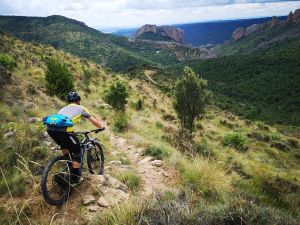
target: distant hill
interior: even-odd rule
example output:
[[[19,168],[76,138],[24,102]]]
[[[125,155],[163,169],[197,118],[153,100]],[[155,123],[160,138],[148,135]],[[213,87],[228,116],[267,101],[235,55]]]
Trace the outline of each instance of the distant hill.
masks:
[[[210,44],[221,44],[231,39],[232,32],[239,27],[247,27],[253,24],[258,23],[263,23],[267,21],[271,20],[271,17],[264,17],[266,18],[247,19],[233,20],[219,21],[198,23],[188,24],[184,24],[174,25],[174,26],[183,30],[184,32],[184,43],[189,44],[195,46]],[[127,29],[119,30],[113,33],[114,34],[131,38],[133,37],[136,29]],[[286,19],[286,15],[282,17],[278,17],[278,19]]]
[[[224,45],[217,49],[218,57],[214,59],[206,60],[201,60],[188,63],[193,69],[208,81],[209,86],[216,94],[218,104],[222,107],[233,111],[250,119],[263,120],[273,123],[283,123],[287,124],[300,125],[300,56],[300,22],[289,22],[285,21],[271,28],[270,27],[254,33],[237,41],[233,41]],[[183,65],[176,69],[182,71]]]
[[[0,31],[6,32],[26,41],[44,44],[49,44],[53,46],[57,49],[61,49],[83,58],[91,59],[102,65],[110,68],[115,71],[128,71],[138,67],[145,67],[150,66],[161,67],[167,64],[177,63],[183,58],[178,59],[173,49],[153,47],[150,45],[147,46],[146,53],[143,46],[139,47],[125,37],[108,34],[103,33],[87,26],[81,22],[61,16],[37,17],[1,16],[0,16]],[[188,50],[185,55],[190,59]]]

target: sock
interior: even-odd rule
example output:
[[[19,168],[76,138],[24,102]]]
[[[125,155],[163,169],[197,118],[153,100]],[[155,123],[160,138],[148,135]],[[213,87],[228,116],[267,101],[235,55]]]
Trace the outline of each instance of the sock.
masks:
[[[78,168],[72,168],[71,171],[71,180],[79,180],[80,176],[81,176],[80,169]]]

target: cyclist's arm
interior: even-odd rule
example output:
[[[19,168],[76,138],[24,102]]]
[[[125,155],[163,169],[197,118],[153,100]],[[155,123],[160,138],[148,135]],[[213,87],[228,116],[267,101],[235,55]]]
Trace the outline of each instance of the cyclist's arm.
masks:
[[[92,116],[88,118],[97,128],[103,128],[99,120]]]
[[[82,116],[88,119],[98,128],[103,128],[100,122],[101,121],[97,119],[84,107],[83,106]]]

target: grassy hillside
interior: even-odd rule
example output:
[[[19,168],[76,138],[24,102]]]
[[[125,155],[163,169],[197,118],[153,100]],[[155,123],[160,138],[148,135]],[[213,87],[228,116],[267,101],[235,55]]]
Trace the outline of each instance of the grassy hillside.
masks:
[[[90,59],[99,64],[110,68],[115,71],[126,71],[145,66],[153,66],[160,67],[168,63],[177,63],[178,59],[172,49],[164,48],[157,48],[157,46],[148,46],[146,50],[142,47],[137,46],[126,38],[103,33],[91,28],[80,22],[60,16],[50,16],[45,18],[39,17],[26,17],[0,16],[0,30],[7,32],[23,40],[38,43],[52,45],[55,49],[60,49],[78,56],[78,57]],[[158,55],[157,52],[158,50],[162,53]]]
[[[11,71],[11,75],[2,89],[0,113],[1,124],[0,129],[0,143],[1,147],[0,160],[1,169],[0,196],[1,224],[19,223],[24,224],[32,224],[69,223],[70,219],[87,224],[167,224],[167,220],[175,224],[287,224],[296,225],[299,220],[300,161],[299,152],[299,141],[287,131],[258,122],[246,121],[231,113],[212,106],[208,107],[205,115],[197,120],[194,137],[195,145],[194,153],[190,155],[189,144],[183,149],[178,148],[178,123],[172,107],[173,98],[171,93],[166,94],[157,87],[155,74],[148,70],[145,74],[141,72],[137,78],[105,72],[104,68],[90,61],[84,60],[47,46],[29,44],[13,38],[0,35],[0,53],[11,56],[16,61],[16,67]],[[66,103],[45,93],[45,64],[41,56],[51,56],[64,61],[76,80],[76,88],[82,96],[82,103],[106,122],[108,128],[106,132],[97,135],[105,147],[106,165],[111,161],[119,160],[122,165],[113,170],[107,169],[107,173],[123,181],[131,188],[129,192],[130,199],[114,207],[104,208],[100,207],[92,214],[79,198],[71,196],[71,204],[58,209],[48,206],[41,197],[39,184],[41,171],[47,160],[56,153],[49,150],[52,145],[43,134],[44,129],[40,122],[29,123],[29,118],[35,117],[39,118],[56,111]],[[103,106],[103,91],[117,79],[121,79],[128,84],[130,95],[126,109],[129,124],[124,132],[113,129],[116,125],[116,118],[112,110]],[[162,182],[167,189],[145,198],[143,189],[147,183],[155,183],[155,179],[148,181],[145,172],[137,170],[140,164],[130,159],[138,149],[144,153],[144,157],[150,156],[163,160],[161,169],[150,169],[154,173],[167,179]],[[126,151],[113,146],[110,140],[117,136],[126,141]],[[83,67],[93,73],[89,84],[83,83]],[[92,126],[84,121],[79,125],[79,129],[88,129]],[[135,102],[142,100],[142,109],[137,110]],[[70,205],[74,205],[73,209],[68,211]],[[84,195],[86,188],[79,193]]]

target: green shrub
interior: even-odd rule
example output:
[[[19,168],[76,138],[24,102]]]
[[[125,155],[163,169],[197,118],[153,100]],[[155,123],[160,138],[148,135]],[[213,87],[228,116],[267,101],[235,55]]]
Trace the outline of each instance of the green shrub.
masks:
[[[141,178],[139,174],[137,172],[133,171],[122,171],[117,174],[116,178],[127,185],[130,190],[134,191],[139,189],[141,184]]]
[[[231,146],[241,151],[246,150],[246,138],[243,134],[236,132],[232,132],[225,134],[225,135],[222,140],[222,142],[224,145],[225,146]]]
[[[156,127],[162,129],[164,126],[161,122],[156,122]]]
[[[104,93],[104,97],[105,101],[118,111],[125,111],[125,107],[127,103],[127,99],[129,96],[128,88],[126,84],[122,81],[121,80],[117,80],[117,81],[110,85],[109,89],[105,90]]]
[[[162,159],[166,157],[170,156],[171,152],[170,149],[165,146],[161,145],[150,145],[150,146],[146,148],[144,153],[147,155],[149,155],[158,159]]]
[[[194,122],[197,116],[204,112],[204,108],[208,101],[209,93],[207,89],[207,81],[203,79],[198,77],[193,70],[189,67],[184,67],[184,75],[182,79],[178,80],[175,87],[175,91],[174,108],[177,114],[181,124],[181,128],[186,129],[192,132],[194,127]]]
[[[91,71],[90,71],[84,67],[82,67],[83,73],[83,83],[85,86],[89,86],[92,76],[93,75]]]
[[[16,65],[16,63],[12,56],[6,54],[0,53],[0,64],[4,66],[6,69],[11,71]]]
[[[135,109],[138,111],[143,109],[143,101],[141,99],[137,99],[139,100],[133,105],[135,105]]]
[[[68,92],[72,91],[74,88],[74,79],[67,67],[66,64],[62,63],[57,59],[51,58],[47,58],[46,61],[46,65],[47,67],[45,75],[45,79],[47,83],[46,87],[48,92],[51,96],[55,95],[63,99],[64,99]]]
[[[125,131],[128,127],[129,125],[128,118],[126,114],[122,112],[119,112],[115,114],[113,120],[113,131],[117,132],[121,132]]]

